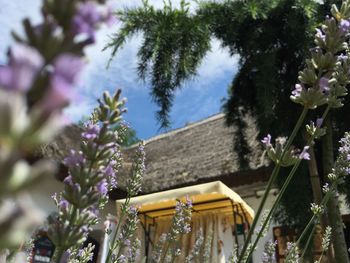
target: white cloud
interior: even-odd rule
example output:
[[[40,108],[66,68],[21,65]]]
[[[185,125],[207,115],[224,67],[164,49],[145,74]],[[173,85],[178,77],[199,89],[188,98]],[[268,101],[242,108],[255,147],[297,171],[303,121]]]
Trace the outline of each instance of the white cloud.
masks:
[[[147,84],[142,83],[138,78],[136,73],[137,61],[136,55],[142,39],[142,34],[128,40],[124,47],[117,54],[112,63],[110,68],[106,69],[107,62],[110,57],[110,50],[102,52],[103,47],[110,41],[109,36],[119,30],[121,24],[116,24],[111,28],[103,27],[97,34],[97,40],[96,44],[87,48],[86,52],[89,59],[89,63],[81,77],[83,85],[80,85],[76,90],[79,95],[78,100],[66,110],[73,120],[79,120],[82,115],[86,115],[91,111],[95,104],[96,99],[100,96],[103,90],[108,89],[123,88],[123,94],[133,98],[135,94],[145,94],[143,99],[148,103],[142,103],[151,109],[155,106],[150,104],[150,97],[147,97]],[[198,76],[193,80],[188,81],[177,95],[179,99],[176,99],[172,115],[178,125],[188,119],[192,121],[212,114],[219,109],[219,98],[213,96],[213,90],[218,88],[226,90],[226,87],[218,87],[218,80],[226,79],[220,85],[228,86],[227,76],[231,77],[237,69],[238,56],[231,57],[227,49],[221,49],[219,40],[214,39],[212,42],[212,50],[207,54],[200,67],[198,72]],[[39,7],[41,0],[18,0],[14,1],[4,0],[0,0],[0,25],[0,34],[2,37],[0,44],[0,61],[4,60],[6,47],[11,44],[10,29],[21,30],[21,20],[25,17],[29,16],[34,23],[39,22],[41,17]],[[140,0],[113,0],[112,5],[117,8],[131,7],[140,6],[143,2]],[[157,8],[163,7],[163,0],[149,0],[149,3]],[[184,98],[189,95],[192,96],[194,90],[197,98],[189,101]],[[172,0],[173,6],[178,7],[181,0]],[[191,9],[193,10],[197,5],[191,0]],[[192,113],[187,115],[182,114],[185,110]],[[142,109],[138,109],[142,114]],[[141,96],[135,96],[139,99]]]
[[[1,38],[0,45],[0,61],[4,62],[6,58],[5,53],[6,49],[14,42],[10,34],[12,30],[19,34],[23,33],[22,24],[22,20],[28,16],[34,24],[40,22],[41,20],[40,12],[39,8],[41,0],[18,0],[14,1],[4,0],[0,0],[0,34]],[[30,4],[27,3],[30,2]]]

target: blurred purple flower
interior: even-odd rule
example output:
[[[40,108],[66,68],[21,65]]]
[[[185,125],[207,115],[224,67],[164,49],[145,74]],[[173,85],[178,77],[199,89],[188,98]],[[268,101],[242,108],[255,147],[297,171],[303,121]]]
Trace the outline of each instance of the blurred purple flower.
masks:
[[[341,19],[339,26],[339,28],[341,32],[341,33],[346,34],[349,32],[350,26],[350,22],[349,20]]]
[[[88,140],[93,140],[98,137],[100,130],[99,126],[97,125],[92,124],[88,124],[85,130],[82,134],[82,137]]]
[[[104,196],[108,193],[108,184],[106,180],[107,179],[104,179],[100,181],[96,186],[99,193]]]
[[[0,86],[9,90],[25,92],[29,89],[34,79],[34,78],[41,68],[43,66],[44,60],[38,51],[28,46],[21,44],[17,44],[11,49],[9,59],[9,64],[6,66],[0,66]]]
[[[303,89],[302,85],[301,84],[297,84],[296,83],[295,88],[292,92],[292,95],[296,97],[299,97]]]
[[[316,121],[316,127],[320,128],[322,126],[323,122],[323,118],[318,118]]]
[[[98,7],[96,3],[92,1],[88,1],[80,4],[75,15],[73,19],[73,30],[75,34],[87,34],[90,40],[91,39],[94,43],[95,35],[95,30],[98,24],[99,23],[103,21],[103,16],[102,18],[100,11],[99,13]]]
[[[337,58],[338,61],[343,61],[343,62],[347,60],[348,58],[348,56],[346,55],[340,54]]]
[[[80,151],[71,150],[70,153],[71,154],[64,159],[64,164],[66,164],[68,166],[73,168],[76,167],[82,166],[86,161],[82,152]]]
[[[305,146],[299,156],[299,160],[300,159],[310,160],[310,154],[307,152],[309,148],[309,146]]]
[[[73,183],[72,176],[70,175],[66,177],[63,182],[66,184],[71,185],[72,187]]]
[[[50,88],[45,97],[43,103],[42,107],[50,112],[57,110],[66,106],[69,102],[72,96],[72,87],[75,82],[85,63],[81,58],[75,55],[66,53],[59,56],[55,61],[53,65],[54,67],[50,82]]]
[[[260,141],[267,147],[271,147],[272,146],[271,143],[271,136],[270,134],[266,134],[268,135],[264,137],[263,140]]]
[[[329,78],[325,77],[322,77],[319,81],[319,87],[321,91],[321,92],[325,93],[329,91],[330,87],[329,89]]]
[[[53,65],[54,67],[53,78],[59,78],[63,81],[67,82],[67,84],[74,84],[76,81],[79,74],[82,70],[85,64],[85,63],[82,58],[73,54],[67,53],[60,55],[55,61]]]
[[[117,260],[116,262],[121,263],[126,263],[127,261],[127,257],[123,255],[120,255]]]
[[[68,208],[69,204],[67,200],[63,199],[61,199],[58,205],[58,206],[60,209],[64,209],[64,210]]]
[[[71,254],[70,250],[66,250],[63,254],[60,260],[60,263],[68,263],[69,258]]]
[[[317,37],[323,40],[324,41],[326,37],[324,33],[318,28],[316,28],[316,37]]]
[[[112,188],[116,188],[117,186],[116,175],[114,170],[114,166],[116,162],[115,161],[111,161],[104,170],[104,174]]]

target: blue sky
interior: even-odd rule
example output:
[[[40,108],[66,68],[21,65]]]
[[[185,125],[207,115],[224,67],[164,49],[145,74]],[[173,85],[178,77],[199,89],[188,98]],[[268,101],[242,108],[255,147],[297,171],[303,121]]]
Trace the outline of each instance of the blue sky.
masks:
[[[149,86],[138,79],[136,73],[136,55],[142,35],[137,36],[129,40],[123,49],[118,52],[109,69],[106,69],[106,64],[110,55],[108,51],[104,52],[100,51],[108,41],[110,34],[117,32],[120,25],[118,21],[113,27],[109,28],[104,27],[98,32],[96,44],[86,50],[89,62],[81,77],[81,84],[76,87],[77,98],[66,111],[67,115],[74,121],[80,120],[83,115],[87,115],[96,104],[96,100],[106,88],[112,92],[117,88],[121,88],[123,96],[127,98],[127,105],[128,111],[124,118],[137,132],[138,137],[145,139],[165,131],[160,131],[154,116],[157,107],[151,100]],[[204,60],[195,79],[187,82],[181,90],[177,92],[173,107],[171,111],[171,129],[182,127],[187,123],[193,122],[202,119],[219,112],[222,98],[226,97],[227,88],[237,69],[238,57],[230,57],[228,51],[221,48],[218,40],[212,40],[212,50]],[[40,22],[39,10],[40,0],[0,0],[0,34],[1,38],[0,45],[0,62],[4,62],[6,49],[12,42],[10,35],[10,30],[21,31],[21,19],[28,16],[35,22]],[[142,0],[115,0],[111,1],[116,8],[120,8],[140,5]],[[150,0],[149,3],[161,8],[164,0]],[[177,6],[180,0],[173,0],[173,5]]]

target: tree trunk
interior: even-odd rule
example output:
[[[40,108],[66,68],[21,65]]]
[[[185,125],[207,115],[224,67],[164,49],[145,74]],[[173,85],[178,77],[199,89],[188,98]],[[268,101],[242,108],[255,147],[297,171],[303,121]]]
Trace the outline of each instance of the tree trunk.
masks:
[[[343,228],[343,224],[340,213],[339,206],[339,202],[337,196],[332,195],[327,205],[328,218],[330,226],[332,227],[332,241],[334,249],[335,259],[335,263],[349,263],[347,248]],[[331,172],[334,162],[333,148],[332,125],[330,115],[328,115],[325,121],[325,124],[327,128],[327,133],[322,139],[322,144],[323,149],[322,153],[324,173],[325,178],[327,178],[327,175]]]
[[[312,187],[313,197],[314,202],[319,205],[321,202],[323,196],[322,194],[322,190],[321,183],[318,171],[316,159],[315,155],[314,148],[313,146],[310,146],[309,151],[310,157],[310,161],[308,162],[308,166],[310,178],[310,182]]]
[[[323,197],[322,190],[321,181],[318,170],[314,147],[312,144],[309,149],[310,159],[307,163],[308,163],[308,167],[310,179],[310,182],[313,194],[313,199],[314,203],[320,205],[321,202]],[[327,223],[326,217],[323,215],[320,219],[320,224],[322,231],[323,232]],[[334,259],[333,250],[330,249],[327,254],[327,258],[329,262],[334,262]],[[307,142],[309,138],[309,136],[306,131],[303,133],[303,137],[305,141],[306,142]],[[314,249],[319,249],[318,247],[314,247]]]

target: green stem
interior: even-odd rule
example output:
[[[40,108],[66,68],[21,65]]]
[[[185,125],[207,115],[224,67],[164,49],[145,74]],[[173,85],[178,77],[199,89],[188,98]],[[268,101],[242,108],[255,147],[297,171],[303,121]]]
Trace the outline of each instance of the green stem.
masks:
[[[246,259],[246,263],[252,255],[253,252],[263,234],[262,234],[264,230],[267,226],[272,216],[284,193],[292,178],[300,164],[301,160],[298,160],[293,167],[292,171],[291,171],[281,189],[275,201],[266,218],[262,225],[262,226],[253,244],[253,245],[248,253],[248,255]]]
[[[162,260],[159,262],[165,262],[165,259],[170,246],[170,242],[167,242],[166,244],[165,251],[164,249]]]
[[[286,143],[286,145],[281,155],[280,159],[276,164],[273,170],[269,180],[260,204],[249,231],[243,247],[240,254],[239,258],[238,263],[242,262],[245,254],[250,242],[254,232],[254,230],[260,217],[270,191],[279,173],[280,168],[281,166],[281,162],[291,144],[300,128],[305,118],[308,111],[308,108],[304,107],[302,112],[291,134]]]
[[[121,215],[120,217],[116,228],[112,239],[111,245],[109,248],[108,255],[107,253],[106,263],[108,263],[110,260],[113,252],[116,248],[115,242],[116,242],[117,235],[119,231],[120,225],[121,227],[121,222],[122,222],[125,216],[126,210],[126,208],[129,204],[130,200],[130,196],[128,196],[122,208]],[[118,255],[119,253],[121,251],[118,251]]]
[[[303,252],[301,256],[301,259],[303,259],[310,244],[310,243],[314,236],[314,231],[315,233],[316,225],[320,222],[315,222],[312,229],[310,234],[309,235],[308,239],[304,247]]]
[[[307,233],[309,229],[314,223],[314,222],[317,217],[317,216],[315,213],[311,218],[307,225],[304,229],[302,233],[298,239],[295,243],[295,247],[298,247],[301,241],[303,240]],[[321,204],[320,205],[324,207],[327,203],[336,187],[337,183],[337,181],[336,181],[334,182],[333,182],[330,188],[322,200]],[[290,254],[290,251],[285,260],[286,261],[290,258],[291,252]]]
[[[63,257],[64,249],[59,247],[57,249],[56,247],[55,254],[55,261],[56,263],[60,263],[61,261],[62,255]]]

